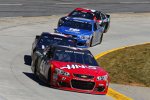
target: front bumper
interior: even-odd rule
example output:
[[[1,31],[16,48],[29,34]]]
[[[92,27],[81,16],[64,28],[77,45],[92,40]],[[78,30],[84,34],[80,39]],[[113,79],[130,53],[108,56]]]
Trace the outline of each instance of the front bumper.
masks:
[[[64,76],[60,76],[62,75],[58,76],[58,78],[55,83],[56,83],[54,86],[54,87],[64,90],[79,92],[85,93],[96,94],[106,94],[108,89],[108,84],[109,84],[108,82],[110,81],[99,81],[92,79],[85,79],[73,77],[73,78],[68,77]]]

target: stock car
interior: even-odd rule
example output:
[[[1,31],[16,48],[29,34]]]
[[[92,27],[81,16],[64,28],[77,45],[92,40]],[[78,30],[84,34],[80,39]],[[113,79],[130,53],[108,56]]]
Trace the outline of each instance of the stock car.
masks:
[[[64,90],[79,92],[94,94],[105,94],[107,93],[110,80],[107,72],[98,65],[95,59],[89,50],[79,48],[63,46],[50,45],[44,52],[45,53],[41,53],[38,51],[36,51],[33,56],[32,65],[32,67],[31,68],[36,77],[37,77],[42,81],[48,84],[51,88],[55,88],[59,89]]]
[[[101,27],[96,21],[83,18],[69,17],[67,17],[63,19],[62,18],[61,22],[55,30],[55,32],[71,36],[75,39],[77,40],[77,46],[80,47],[91,47],[97,44],[100,44],[102,41],[104,29],[104,27]]]
[[[69,36],[64,35],[62,34],[52,33],[46,32],[42,32],[41,35],[36,35],[35,39],[32,45],[31,55],[31,59],[32,57],[34,52],[38,50],[42,52],[43,52],[44,48],[49,45],[53,44],[54,45],[63,45],[67,46],[76,47],[76,40]]]
[[[97,21],[99,24],[100,25],[104,27],[105,28],[104,31],[105,34],[108,30],[110,25],[110,15],[104,13],[100,11],[95,10],[86,8],[78,8],[74,9],[71,13],[68,14],[69,17],[75,17],[84,18]],[[61,23],[61,19],[62,20],[66,17],[62,17],[62,19],[61,17],[58,23],[59,25]]]

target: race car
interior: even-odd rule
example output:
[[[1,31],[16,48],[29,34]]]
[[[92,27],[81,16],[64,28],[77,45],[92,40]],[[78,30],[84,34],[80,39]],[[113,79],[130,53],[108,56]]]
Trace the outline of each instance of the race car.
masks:
[[[32,66],[31,68],[36,77],[37,77],[42,81],[48,84],[49,84],[50,87],[64,90],[80,92],[88,93],[93,94],[105,94],[107,93],[110,80],[107,72],[98,65],[95,59],[89,50],[85,50],[73,47],[71,47],[51,45],[44,52],[44,53],[37,51],[34,53],[32,62]]]
[[[74,9],[71,13],[68,14],[69,17],[76,17],[89,19],[97,21],[100,25],[104,27],[104,32],[105,34],[108,30],[110,25],[110,15],[104,13],[100,11],[92,10],[94,9],[82,8],[78,8]],[[62,19],[61,17],[58,23],[58,25],[62,22],[60,21],[66,17],[62,17]]]
[[[64,34],[51,33],[47,32],[43,32],[43,33],[40,34],[42,35],[36,35],[35,39],[32,45],[31,55],[31,59],[33,54],[33,53],[38,50],[41,50],[39,51],[43,52],[44,48],[49,45],[53,44],[54,45],[62,45],[67,46],[76,47],[76,40],[69,36],[63,35]]]
[[[101,27],[96,21],[82,18],[71,17],[67,17],[63,19],[61,19],[61,24],[59,24],[57,28],[56,27],[55,32],[71,36],[75,39],[77,40],[77,46],[80,47],[88,47],[92,46],[91,47],[97,44],[100,44],[102,41],[104,29],[104,27]]]

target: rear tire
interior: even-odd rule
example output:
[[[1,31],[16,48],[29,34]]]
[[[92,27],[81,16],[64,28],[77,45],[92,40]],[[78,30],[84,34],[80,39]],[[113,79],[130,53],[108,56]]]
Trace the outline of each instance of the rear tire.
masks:
[[[99,44],[101,44],[101,43],[103,39],[103,32],[102,35],[101,35]]]
[[[106,23],[104,31],[105,34],[108,30],[109,28],[109,26],[108,24],[110,23]]]
[[[90,47],[94,46],[93,45],[92,41],[93,43],[93,35],[90,41]]]
[[[34,68],[34,74],[36,78],[39,78],[37,72],[37,66],[38,60],[37,58],[33,64]]]

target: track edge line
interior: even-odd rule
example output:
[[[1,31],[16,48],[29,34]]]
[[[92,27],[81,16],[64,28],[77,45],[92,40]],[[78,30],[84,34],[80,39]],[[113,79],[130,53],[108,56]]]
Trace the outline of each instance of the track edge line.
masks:
[[[108,88],[108,93],[106,95],[113,97],[115,100],[133,100],[133,99],[128,97],[123,94],[120,93],[115,90],[111,89],[113,88]],[[95,56],[95,59],[97,59],[105,55],[114,51],[120,50],[125,48],[139,45],[149,44],[150,42],[145,42],[145,43],[134,45],[125,46],[121,47],[108,50],[101,53]]]

